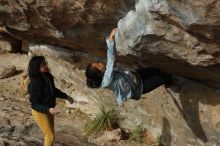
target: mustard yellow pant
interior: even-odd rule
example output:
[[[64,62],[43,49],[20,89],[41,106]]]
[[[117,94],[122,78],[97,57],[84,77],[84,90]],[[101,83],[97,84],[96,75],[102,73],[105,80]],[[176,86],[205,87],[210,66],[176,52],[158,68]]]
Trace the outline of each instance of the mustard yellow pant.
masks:
[[[52,114],[46,113],[48,114],[38,112],[32,109],[32,115],[35,120],[37,123],[42,132],[43,132],[44,136],[44,146],[52,146],[55,138],[54,133],[54,116]]]

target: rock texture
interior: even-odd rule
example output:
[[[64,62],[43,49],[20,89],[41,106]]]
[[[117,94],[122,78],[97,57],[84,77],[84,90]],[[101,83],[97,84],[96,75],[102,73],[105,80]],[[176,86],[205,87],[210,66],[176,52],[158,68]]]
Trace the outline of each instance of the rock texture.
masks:
[[[29,55],[38,54],[49,56],[47,59],[52,72],[56,78],[56,82],[62,90],[66,92],[77,101],[74,105],[67,105],[76,108],[80,108],[84,112],[91,115],[95,115],[98,110],[97,108],[100,101],[107,100],[108,103],[115,105],[115,100],[111,92],[104,90],[92,90],[85,87],[85,82],[84,69],[87,63],[93,60],[99,61],[103,60],[105,44],[104,38],[110,31],[114,27],[118,24],[118,31],[115,38],[118,53],[120,56],[118,62],[122,62],[132,68],[151,66],[163,69],[169,73],[189,78],[187,79],[178,77],[171,88],[166,89],[163,86],[148,94],[143,95],[139,101],[134,101],[130,100],[121,107],[122,114],[126,117],[121,127],[131,130],[137,126],[141,125],[152,133],[153,137],[161,136],[165,146],[207,146],[220,145],[220,122],[219,111],[220,113],[219,89],[204,85],[203,82],[220,87],[220,61],[219,57],[220,51],[219,43],[220,3],[218,0],[202,0],[198,1],[188,0],[182,1],[178,0],[138,0],[134,1],[128,0],[109,1],[103,0],[69,0],[65,1],[53,0],[20,0],[14,1],[0,0],[0,16],[1,34],[6,34],[18,40],[22,40],[22,48],[29,45]],[[12,130],[9,123],[5,130],[6,132]],[[6,124],[7,121],[0,121]]]
[[[150,93],[143,95],[141,99],[138,102],[130,101],[125,104],[125,110],[121,110],[128,118],[124,122],[124,126],[129,127],[142,124],[151,131],[154,137],[161,136],[163,141],[164,145],[169,146],[177,146],[175,145],[183,146],[187,145],[192,146],[205,146],[220,145],[219,137],[220,139],[219,122],[219,116],[217,116],[216,112],[219,113],[219,95],[218,90],[214,90],[198,83],[187,80],[182,80],[177,83],[175,88],[168,89],[168,92],[163,86],[154,91]]]
[[[136,3],[135,10],[128,11],[128,14],[118,22],[119,31],[116,37],[117,50],[123,55],[134,55],[141,66],[155,66],[163,69],[171,73],[203,80],[207,81],[216,82],[218,85],[220,81],[219,74],[219,53],[220,49],[219,44],[219,22],[220,18],[219,11],[220,13],[219,1],[215,0],[194,1],[190,0],[183,1],[167,0],[140,0]]]
[[[2,0],[0,3],[0,25],[5,26],[6,30],[13,36],[19,39],[26,40],[32,42],[45,42],[51,44],[55,44],[71,48],[82,51],[87,52],[87,51],[104,55],[100,52],[100,48],[104,48],[105,44],[104,40],[106,36],[113,26],[116,26],[118,20],[125,15],[128,11],[134,7],[134,1],[128,0],[109,1],[103,0],[93,1],[95,0],[69,0],[65,1],[55,0],[24,0],[12,1]]]
[[[105,36],[110,32],[111,28],[116,27],[118,21],[119,32],[116,38],[118,52],[122,55],[129,55],[133,56],[121,60],[128,64],[133,64],[134,67],[153,66],[163,69],[171,73],[187,77],[203,80],[214,85],[219,86],[220,81],[219,74],[219,22],[220,2],[216,0],[206,0],[198,1],[188,0],[184,1],[168,0],[144,0],[132,1],[128,0],[110,1],[100,0],[96,1],[80,0],[70,0],[66,1],[50,0],[24,0],[12,1],[2,0],[0,8],[0,25],[2,25],[6,33],[20,40],[24,40],[31,43],[42,43],[53,44],[72,49],[76,51],[85,52],[99,56],[105,55],[103,48],[105,48]]]

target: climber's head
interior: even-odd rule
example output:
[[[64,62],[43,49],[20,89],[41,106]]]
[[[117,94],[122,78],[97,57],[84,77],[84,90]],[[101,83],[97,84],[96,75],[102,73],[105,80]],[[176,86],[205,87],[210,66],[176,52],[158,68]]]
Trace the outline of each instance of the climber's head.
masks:
[[[92,63],[87,66],[86,72],[87,82],[87,86],[91,88],[96,88],[100,87],[100,86],[102,82],[103,77],[106,67],[105,69],[105,64],[96,62]]]
[[[100,62],[93,62],[92,64],[91,62],[91,67],[98,69],[100,72],[104,73],[106,68],[106,65]]]

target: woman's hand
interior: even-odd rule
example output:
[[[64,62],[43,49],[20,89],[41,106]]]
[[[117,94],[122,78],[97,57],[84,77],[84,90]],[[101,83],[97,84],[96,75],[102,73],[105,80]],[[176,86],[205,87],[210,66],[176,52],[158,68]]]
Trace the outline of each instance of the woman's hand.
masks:
[[[67,96],[67,101],[71,104],[75,103],[74,102],[73,98],[69,96]]]
[[[60,112],[56,110],[58,109],[53,108],[49,108],[49,113],[53,115],[55,115],[59,113]]]
[[[112,41],[114,41],[114,37],[117,30],[117,28],[113,28],[115,29],[112,29],[111,34],[110,32],[109,39]]]

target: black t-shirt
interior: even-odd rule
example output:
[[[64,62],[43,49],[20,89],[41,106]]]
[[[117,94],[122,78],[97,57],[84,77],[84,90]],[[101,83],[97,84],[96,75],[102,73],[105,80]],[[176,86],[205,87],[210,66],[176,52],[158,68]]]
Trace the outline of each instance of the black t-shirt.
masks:
[[[55,87],[54,83],[54,79],[52,75],[48,72],[48,73],[41,74],[30,78],[30,82],[28,87],[28,91],[30,96],[31,108],[39,112],[44,113],[48,112],[49,107],[50,108],[54,108],[56,104],[56,98],[61,98],[66,99],[67,97],[67,95]]]

